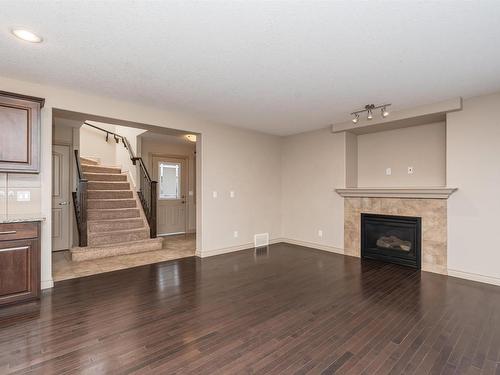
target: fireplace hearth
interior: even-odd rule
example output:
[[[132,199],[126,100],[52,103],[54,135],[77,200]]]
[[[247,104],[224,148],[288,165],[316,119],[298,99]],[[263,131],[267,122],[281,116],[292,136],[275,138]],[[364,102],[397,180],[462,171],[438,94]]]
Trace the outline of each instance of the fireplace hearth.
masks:
[[[421,268],[421,217],[398,216],[361,213],[361,257],[372,259],[403,265],[419,269]]]

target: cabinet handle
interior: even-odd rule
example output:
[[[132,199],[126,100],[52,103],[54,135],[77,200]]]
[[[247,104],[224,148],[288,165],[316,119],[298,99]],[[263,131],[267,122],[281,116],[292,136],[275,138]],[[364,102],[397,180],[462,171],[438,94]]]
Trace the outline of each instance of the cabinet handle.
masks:
[[[4,235],[15,234],[18,232],[16,231],[3,231],[5,232],[0,232],[0,235]]]
[[[24,246],[22,247],[6,248],[0,249],[0,253],[1,252],[13,251],[26,250],[30,248],[28,246]]]

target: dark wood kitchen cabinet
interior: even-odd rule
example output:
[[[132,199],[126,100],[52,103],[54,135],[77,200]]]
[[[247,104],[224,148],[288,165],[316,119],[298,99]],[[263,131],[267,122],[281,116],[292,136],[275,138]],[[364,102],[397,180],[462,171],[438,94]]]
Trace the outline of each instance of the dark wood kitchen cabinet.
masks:
[[[41,117],[41,109],[44,104],[44,99],[0,91],[0,172],[33,173],[39,173],[40,157],[40,139]]]
[[[40,222],[26,222],[24,223],[16,223],[0,224],[0,306],[10,304],[29,301],[39,298],[40,292]]]

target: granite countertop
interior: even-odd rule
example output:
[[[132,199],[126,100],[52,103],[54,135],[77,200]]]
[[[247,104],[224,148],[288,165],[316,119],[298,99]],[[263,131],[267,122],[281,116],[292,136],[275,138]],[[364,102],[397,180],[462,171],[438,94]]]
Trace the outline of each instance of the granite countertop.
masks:
[[[0,214],[0,224],[4,223],[9,223],[30,222],[43,221],[46,219],[45,218],[42,214],[38,213],[16,214],[12,213],[14,214]]]

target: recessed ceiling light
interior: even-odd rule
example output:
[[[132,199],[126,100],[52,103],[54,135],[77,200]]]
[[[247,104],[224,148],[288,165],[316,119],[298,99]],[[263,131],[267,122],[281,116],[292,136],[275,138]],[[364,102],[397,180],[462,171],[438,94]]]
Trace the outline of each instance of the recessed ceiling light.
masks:
[[[185,136],[189,141],[194,142],[198,141],[197,140],[197,136],[194,134],[188,134]]]
[[[18,29],[16,28],[11,31],[13,35],[22,40],[33,43],[41,43],[43,40],[43,38],[26,29]]]

